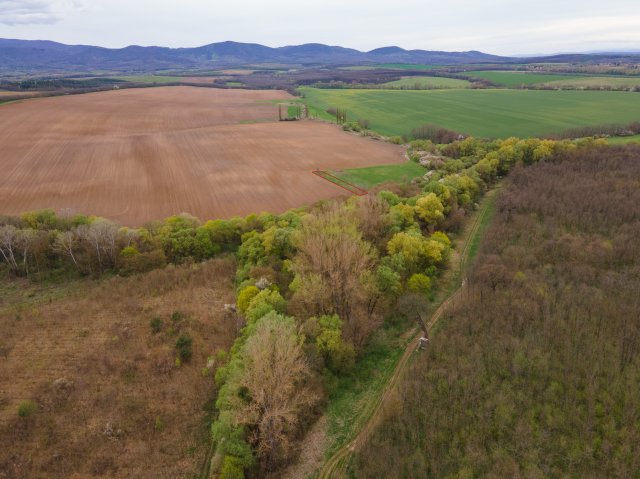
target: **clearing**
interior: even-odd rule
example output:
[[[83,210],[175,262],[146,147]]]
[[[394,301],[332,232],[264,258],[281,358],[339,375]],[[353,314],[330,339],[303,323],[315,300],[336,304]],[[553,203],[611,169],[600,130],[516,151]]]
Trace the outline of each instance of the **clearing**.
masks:
[[[466,80],[457,79],[442,77],[418,76],[408,76],[395,81],[385,83],[379,86],[386,87],[414,90],[435,89],[452,89],[467,88],[470,84],[470,82]]]
[[[640,119],[640,94],[630,92],[513,90],[501,89],[473,90],[469,89],[451,90],[411,91],[301,88],[306,100],[313,106],[323,110],[340,107],[347,110],[349,120],[369,120],[371,129],[387,136],[409,135],[413,129],[427,123],[480,137],[503,138],[512,136],[527,137],[563,131],[569,128],[610,123],[627,123]]]
[[[147,89],[132,89],[32,100],[0,106],[0,141],[4,148],[0,162],[0,214],[13,214],[45,208],[103,216],[129,226],[183,212],[205,219],[224,218],[263,211],[278,212],[344,194],[344,190],[312,174],[314,169],[335,169],[405,162],[402,147],[343,133],[336,125],[313,121],[277,122],[278,110],[271,102],[292,99],[290,95],[281,91],[222,90],[193,87],[159,87]]]

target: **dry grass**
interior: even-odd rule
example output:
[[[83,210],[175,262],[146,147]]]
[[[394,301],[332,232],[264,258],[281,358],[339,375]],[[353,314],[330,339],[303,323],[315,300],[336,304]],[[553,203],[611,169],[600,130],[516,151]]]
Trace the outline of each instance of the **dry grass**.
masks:
[[[138,277],[113,279],[87,287],[82,297],[70,297],[34,307],[19,314],[0,312],[0,478],[114,477],[161,478],[190,477],[198,471],[205,455],[208,427],[204,406],[214,395],[213,379],[201,373],[211,355],[231,345],[235,332],[235,324],[224,317],[223,304],[233,300],[233,263],[226,258],[194,266],[170,267]],[[188,334],[193,340],[193,357],[189,363],[177,367],[175,343],[180,334]],[[27,399],[37,403],[37,410],[29,417],[18,417],[18,405]],[[152,333],[149,322],[156,315],[165,323],[159,334]],[[173,311],[180,311],[184,316],[175,322],[171,318]]]

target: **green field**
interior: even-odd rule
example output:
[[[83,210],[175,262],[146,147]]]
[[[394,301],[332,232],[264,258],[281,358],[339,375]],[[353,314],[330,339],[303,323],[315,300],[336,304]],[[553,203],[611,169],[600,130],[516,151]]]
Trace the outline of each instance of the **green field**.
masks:
[[[640,143],[640,135],[634,135],[636,136],[617,137],[613,137],[607,138],[607,142],[614,145],[619,144]]]
[[[557,132],[575,127],[614,123],[627,123],[640,120],[640,94],[628,92],[517,90],[497,89],[475,90],[468,89],[420,91],[300,88],[300,90],[309,104],[320,110],[339,107],[347,110],[349,120],[369,120],[371,129],[387,136],[409,135],[413,129],[426,123],[481,137],[496,138],[514,136],[527,137]]]
[[[409,161],[405,163],[353,169],[337,170],[330,171],[330,173],[346,181],[363,188],[370,188],[386,181],[409,181],[414,178],[425,174],[427,170],[415,162]]]
[[[515,71],[468,71],[463,74],[488,80],[495,84],[510,87],[516,87],[522,85],[530,85],[554,81],[561,80],[570,80],[582,78],[574,75],[547,74],[541,73],[535,73]]]
[[[565,79],[547,82],[544,83],[544,85],[560,88],[596,88],[600,87],[623,88],[632,88],[640,85],[640,77],[614,77],[610,76],[600,77],[595,76],[593,77],[583,77],[571,79]]]
[[[432,70],[441,68],[441,65],[434,65],[414,64],[392,63],[385,64],[377,64],[376,67],[379,68],[389,69],[408,70]]]
[[[149,83],[172,83],[179,82],[183,81],[183,77],[169,76],[143,75],[138,76],[127,76],[117,77],[114,79],[118,80],[130,82]]]
[[[404,77],[399,80],[385,83],[378,86],[402,89],[424,90],[425,89],[452,89],[467,88],[471,83],[465,80],[440,77],[418,76],[414,76],[412,77]]]

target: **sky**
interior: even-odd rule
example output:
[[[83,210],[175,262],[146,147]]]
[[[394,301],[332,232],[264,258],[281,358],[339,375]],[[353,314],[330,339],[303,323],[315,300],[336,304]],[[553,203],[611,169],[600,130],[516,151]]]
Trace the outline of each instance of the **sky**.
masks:
[[[636,0],[459,0],[455,1],[411,0],[235,0],[177,0],[0,0],[0,38],[51,40],[69,44],[87,44],[115,48],[131,45],[153,45],[173,47],[193,47],[226,40],[264,44],[272,47],[315,42],[348,47],[365,51],[384,46],[396,45],[408,49],[459,51],[475,50],[504,55],[532,55],[565,52],[640,50],[640,2]]]

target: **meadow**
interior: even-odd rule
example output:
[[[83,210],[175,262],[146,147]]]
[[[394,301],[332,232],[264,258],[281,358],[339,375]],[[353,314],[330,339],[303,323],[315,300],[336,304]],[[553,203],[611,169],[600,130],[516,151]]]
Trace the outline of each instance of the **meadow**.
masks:
[[[306,101],[318,109],[324,110],[337,107],[346,109],[349,120],[368,120],[372,130],[387,136],[409,135],[413,129],[427,123],[476,136],[495,138],[515,136],[524,137],[542,135],[565,130],[572,127],[636,121],[640,118],[640,95],[629,92],[509,90],[499,89],[474,90],[401,91],[381,90],[341,90],[301,88]]]
[[[546,82],[542,85],[560,88],[573,88],[577,89],[586,88],[612,88],[616,89],[631,88],[640,86],[640,77],[628,77],[596,76],[594,77],[582,77],[566,79],[566,78],[559,80]]]
[[[607,138],[607,142],[610,144],[615,145],[620,145],[632,143],[640,143],[640,135],[632,135],[634,136],[614,137]]]
[[[521,85],[530,85],[554,81],[566,81],[582,78],[574,75],[551,74],[545,73],[536,73],[516,71],[469,71],[463,73],[466,75],[483,79],[488,80],[497,85],[509,87],[517,87]]]
[[[470,84],[470,82],[465,80],[441,77],[417,76],[404,77],[399,80],[388,82],[379,86],[386,87],[404,89],[412,89],[416,90],[427,89],[452,89],[467,88]]]
[[[388,181],[406,182],[425,174],[427,170],[415,162],[408,161],[404,163],[375,166],[371,167],[336,170],[331,171],[332,174],[344,180],[363,188],[369,188]]]

